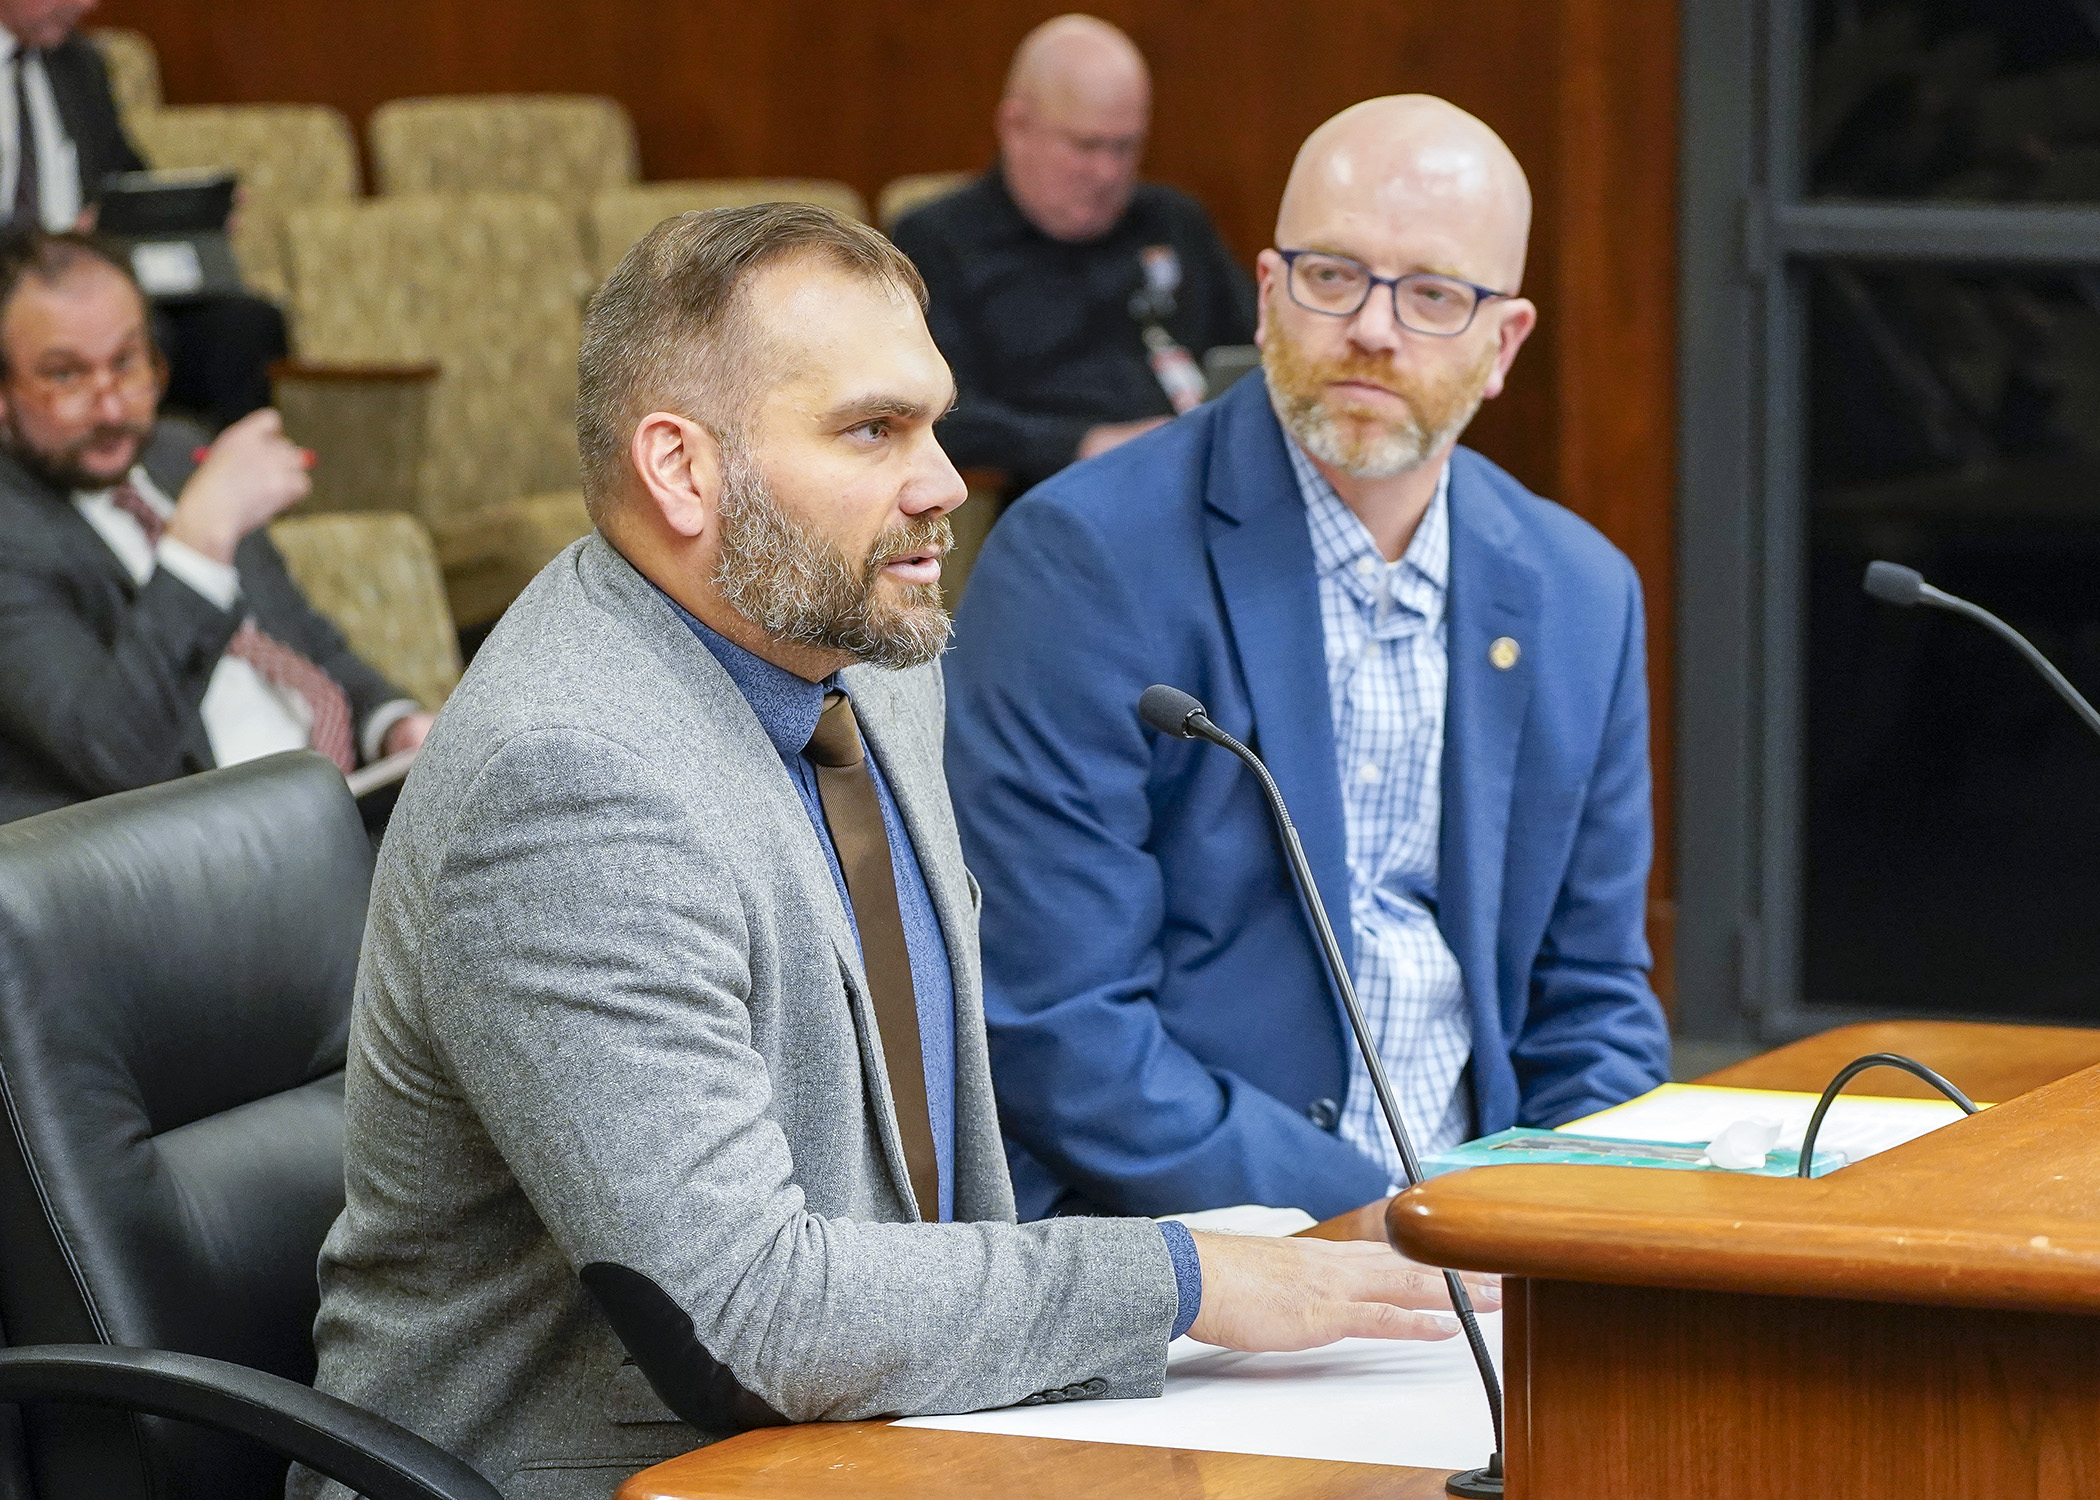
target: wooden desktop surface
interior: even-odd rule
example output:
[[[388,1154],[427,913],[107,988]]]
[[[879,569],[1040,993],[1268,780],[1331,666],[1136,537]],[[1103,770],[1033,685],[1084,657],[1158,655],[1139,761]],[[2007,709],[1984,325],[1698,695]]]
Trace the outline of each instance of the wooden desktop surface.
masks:
[[[892,1427],[883,1421],[777,1427],[743,1434],[644,1471],[623,1486],[618,1500],[866,1500],[925,1495],[1033,1500],[1139,1493],[1165,1500],[1371,1500],[1431,1500],[1443,1494],[1443,1471]],[[1682,1259],[1715,1274],[1710,1237],[1718,1231],[1733,1262],[1745,1248],[1706,1194],[1804,1185],[1710,1175],[1599,1168],[1568,1175],[1550,1167],[1509,1167],[1439,1179],[1431,1213],[1405,1216],[1408,1236],[1423,1248],[1444,1238],[1495,1245],[1496,1268],[1517,1268],[1543,1253],[1547,1225],[1560,1225],[1551,1264],[1571,1276],[1586,1237],[1620,1231],[1620,1245],[1595,1252],[1602,1269],[1672,1287],[1707,1285],[1697,1276],[1665,1277]],[[1847,1027],[1793,1044],[1700,1080],[1739,1087],[1818,1091],[1843,1064],[1869,1051],[1896,1051],[1926,1062],[1981,1101],[2007,1101],[2100,1062],[2100,1031],[1922,1022]],[[2014,1171],[1988,1193],[1992,1205],[1967,1203],[1961,1232],[1941,1230],[1946,1251],[1909,1259],[1889,1250],[1920,1295],[1930,1295],[1951,1254],[1978,1306],[2087,1304],[2071,1284],[2100,1265],[2100,1242],[2074,1236],[2068,1252],[2018,1243],[2003,1215],[2032,1216],[2034,1194],[2061,1212],[2076,1189]],[[1882,1228],[1885,1243],[1947,1219],[1946,1195],[1929,1170],[1892,1176]],[[1775,1213],[1763,1272],[1774,1285],[1810,1286],[1841,1272],[1827,1251],[1789,1244]],[[2026,1151],[2041,1115],[1991,1111],[1955,1129],[1987,1128],[2008,1152]],[[1855,1081],[1851,1091],[1911,1096],[1927,1090],[1905,1073],[1878,1070]],[[1681,1232],[1667,1255],[1629,1243],[1628,1224],[1678,1224]],[[1519,1203],[1538,1230],[1496,1238],[1493,1219]],[[2065,1105],[2100,1109],[2100,1079],[2065,1096]],[[1522,1173],[1525,1191],[1454,1192],[1475,1180],[1511,1184]],[[1629,1192],[1647,1206],[1610,1218]],[[1609,1193],[1589,1188],[1606,1172],[1616,1173]],[[1896,1228],[1898,1204],[1911,1205],[1906,1231]],[[1875,1167],[1879,1157],[1847,1171],[1848,1179]]]
[[[1394,1200],[1388,1227],[1405,1252],[1433,1263],[1517,1275],[1686,1289],[2047,1311],[2100,1312],[2100,1129],[2066,1129],[2069,1120],[2100,1121],[2100,1032],[1942,1024],[1845,1028],[1711,1076],[1709,1082],[1798,1089],[1866,1052],[1893,1050],[1917,1057],[1978,1098],[2009,1101],[1816,1181],[1601,1166],[1573,1174],[1545,1166],[1515,1166],[1441,1177]],[[1866,1094],[1909,1076],[1889,1069],[1861,1076],[1850,1087]]]

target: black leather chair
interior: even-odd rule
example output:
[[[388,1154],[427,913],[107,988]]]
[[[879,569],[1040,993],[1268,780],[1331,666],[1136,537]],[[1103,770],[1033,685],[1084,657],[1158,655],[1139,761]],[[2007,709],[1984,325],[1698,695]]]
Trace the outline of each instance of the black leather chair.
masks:
[[[242,1500],[279,1495],[288,1458],[306,1463],[377,1499],[497,1500],[497,1491],[465,1464],[394,1424],[312,1390],[317,1249],[343,1203],[343,1072],[351,996],[373,864],[370,843],[342,777],[324,758],[302,751],[70,807],[0,827],[0,1094],[8,1128],[0,1136],[0,1323],[12,1348],[0,1353],[0,1401],[23,1401],[17,1447],[38,1500]]]

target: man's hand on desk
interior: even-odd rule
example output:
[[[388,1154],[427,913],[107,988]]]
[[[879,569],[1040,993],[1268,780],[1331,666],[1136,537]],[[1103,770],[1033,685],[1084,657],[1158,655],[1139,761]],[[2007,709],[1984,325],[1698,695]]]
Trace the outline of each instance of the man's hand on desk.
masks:
[[[1200,1233],[1193,1234],[1203,1275],[1202,1304],[1188,1335],[1201,1342],[1246,1351],[1310,1349],[1348,1337],[1437,1340],[1457,1333],[1441,1272],[1403,1258],[1383,1244]],[[1479,1312],[1495,1311],[1501,1303],[1499,1277],[1467,1275],[1464,1280]]]

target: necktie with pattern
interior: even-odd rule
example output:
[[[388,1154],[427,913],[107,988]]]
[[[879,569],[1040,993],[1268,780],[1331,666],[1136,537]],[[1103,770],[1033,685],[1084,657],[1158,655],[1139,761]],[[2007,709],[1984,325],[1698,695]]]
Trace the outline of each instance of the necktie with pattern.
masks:
[[[248,663],[269,685],[295,695],[306,704],[310,718],[308,746],[333,760],[347,776],[357,764],[350,706],[345,691],[320,667],[297,650],[269,636],[250,618],[243,620],[224,652]],[[165,519],[128,481],[110,490],[110,501],[138,521],[150,546],[157,546],[165,530]]]
[[[922,1219],[932,1221],[939,1216],[939,1175],[930,1119],[916,999],[895,880],[894,862],[877,793],[851,704],[843,693],[827,693],[825,706],[805,753],[816,769],[819,798],[845,880],[859,936],[909,1177]]]

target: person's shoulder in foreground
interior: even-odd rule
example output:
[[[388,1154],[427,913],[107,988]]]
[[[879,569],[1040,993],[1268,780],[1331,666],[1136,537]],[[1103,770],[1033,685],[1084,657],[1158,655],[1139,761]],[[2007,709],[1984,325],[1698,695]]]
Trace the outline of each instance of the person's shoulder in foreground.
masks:
[[[1363,1332],[1432,1337],[1434,1283],[1377,1247],[1236,1246],[1130,1219],[1017,1226],[985,1058],[971,900],[941,773],[939,558],[964,488],[929,433],[953,388],[925,330],[911,266],[874,232],[818,207],[773,204],[669,220],[633,250],[591,304],[581,360],[579,435],[597,533],[550,563],[478,653],[402,792],[375,878],[348,1060],[347,1206],[323,1250],[318,1385],[429,1436],[517,1495],[606,1496],[633,1469],[755,1425],[1158,1392],[1174,1331],[1260,1348]],[[924,1053],[885,996],[911,1008],[929,955],[945,963],[953,1047]],[[920,1134],[953,1168],[952,1220],[918,1188]],[[904,915],[918,896],[932,909],[931,931]],[[869,837],[907,844],[867,863]]]
[[[1499,140],[1442,102],[1405,98],[1360,105],[1315,133],[1295,167],[1274,249],[1261,260],[1265,376],[1117,452],[1054,477],[1011,508],[975,564],[950,666],[949,765],[968,857],[985,891],[985,958],[994,1061],[1023,1213],[1087,1205],[1148,1211],[1253,1201],[1294,1203],[1324,1217],[1377,1197],[1399,1174],[1377,1130],[1346,1135],[1344,1102],[1365,1088],[1251,780],[1228,756],[1154,736],[1137,722],[1136,697],[1154,681],[1194,691],[1223,727],[1258,745],[1290,800],[1336,930],[1399,985],[1439,983],[1461,1016],[1462,1097],[1432,1101],[1418,1132],[1461,1112],[1481,1131],[1566,1120],[1645,1090],[1666,1076],[1667,1034],[1646,977],[1645,882],[1651,848],[1643,627],[1638,580],[1622,553],[1581,520],[1455,443],[1482,398],[1496,394],[1535,313],[1516,295],[1528,194]],[[1347,591],[1325,596],[1300,467],[1328,486],[1355,577],[1376,578],[1401,561],[1419,527],[1449,552],[1411,565],[1439,577],[1443,641],[1384,680],[1421,683],[1444,747],[1430,810],[1442,828],[1424,868],[1397,884],[1378,874],[1395,827],[1345,810],[1326,636],[1349,625]],[[1501,168],[1478,177],[1505,195],[1483,206],[1415,168],[1412,153],[1449,135]],[[1360,786],[1407,780],[1398,737],[1349,768]],[[1365,184],[1398,181],[1394,221],[1339,212]],[[1390,902],[1416,913],[1402,961],[1375,914]]]

